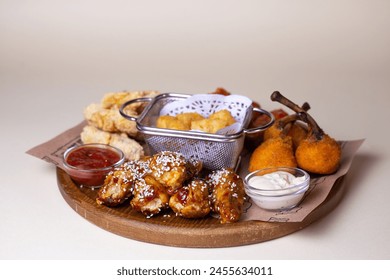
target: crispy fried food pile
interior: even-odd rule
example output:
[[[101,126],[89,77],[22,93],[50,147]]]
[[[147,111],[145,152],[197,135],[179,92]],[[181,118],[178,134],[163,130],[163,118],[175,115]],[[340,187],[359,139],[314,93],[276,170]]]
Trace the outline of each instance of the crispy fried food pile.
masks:
[[[157,119],[156,126],[159,128],[173,129],[180,130],[197,130],[202,131],[208,133],[215,133],[219,130],[231,125],[237,122],[228,110],[221,110],[212,114],[207,118],[195,112],[182,113],[175,116],[165,115],[161,116]]]
[[[147,217],[151,217],[165,211],[169,208],[173,210],[176,215],[186,218],[199,218],[206,217],[209,213],[214,212],[219,215],[221,223],[229,223],[238,221],[243,211],[244,195],[244,188],[242,179],[230,169],[226,170],[215,171],[206,178],[201,178],[202,164],[198,161],[186,160],[182,154],[174,152],[163,151],[152,156],[138,160],[128,161],[118,168],[107,175],[103,186],[99,189],[96,201],[99,205],[105,205],[111,207],[118,206],[129,200],[132,209],[141,213]]]
[[[210,204],[208,187],[207,183],[203,179],[195,178],[181,188],[174,194],[171,197],[169,201],[169,205],[174,212],[178,215],[185,218],[201,218],[206,216],[210,213],[211,209],[211,204]]]
[[[318,174],[324,174],[324,175],[333,173],[339,168],[341,157],[341,148],[338,142],[323,131],[309,113],[285,97],[276,90],[271,96],[271,99],[285,105],[296,112],[300,116],[301,120],[306,122],[309,129],[307,135],[299,143],[296,149],[295,154],[298,166],[306,171]]]
[[[128,160],[139,160],[144,154],[142,146],[137,142],[140,138],[135,122],[126,119],[120,115],[119,110],[120,106],[127,101],[142,97],[151,97],[155,96],[160,92],[154,91],[124,91],[122,92],[115,92],[105,94],[100,103],[94,103],[87,106],[84,110],[84,116],[88,124],[83,130],[80,136],[83,143],[96,143],[109,144],[122,150]],[[139,103],[135,103],[126,107],[126,112],[128,115],[137,116],[142,112],[144,104]]]
[[[297,162],[295,156],[295,149],[306,135],[307,131],[306,125],[296,122],[300,120],[298,113],[291,115],[287,115],[276,120],[273,125],[264,131],[263,141],[253,152],[250,158],[249,165],[249,171],[252,172],[260,169],[274,167],[297,167]],[[306,103],[302,106],[307,110],[311,107]]]

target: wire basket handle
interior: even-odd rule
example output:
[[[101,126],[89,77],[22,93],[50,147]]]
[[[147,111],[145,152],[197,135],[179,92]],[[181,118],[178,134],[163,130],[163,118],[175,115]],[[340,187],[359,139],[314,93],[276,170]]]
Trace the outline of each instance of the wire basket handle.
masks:
[[[268,128],[274,124],[275,119],[272,113],[271,113],[266,110],[254,107],[252,110],[257,112],[262,113],[266,115],[270,118],[270,121],[264,125],[252,128],[242,130],[247,134],[251,134],[259,132],[264,130]]]
[[[153,99],[153,97],[141,97],[143,98],[138,98],[131,100],[128,101],[121,105],[120,109],[119,110],[120,114],[125,118],[129,120],[136,121],[137,121],[137,117],[131,116],[125,113],[124,111],[126,107],[134,103],[144,102],[142,103],[151,102]]]

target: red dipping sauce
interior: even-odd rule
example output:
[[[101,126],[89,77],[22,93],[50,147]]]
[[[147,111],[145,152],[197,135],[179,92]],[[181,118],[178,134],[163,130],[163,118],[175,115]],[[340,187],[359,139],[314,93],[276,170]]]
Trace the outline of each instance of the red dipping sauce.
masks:
[[[124,157],[123,152],[116,148],[105,144],[86,144],[79,146],[73,147],[67,150],[64,154],[64,168],[71,178],[79,184],[85,186],[94,187],[98,187],[102,185],[107,174],[116,167],[120,165],[124,162]]]

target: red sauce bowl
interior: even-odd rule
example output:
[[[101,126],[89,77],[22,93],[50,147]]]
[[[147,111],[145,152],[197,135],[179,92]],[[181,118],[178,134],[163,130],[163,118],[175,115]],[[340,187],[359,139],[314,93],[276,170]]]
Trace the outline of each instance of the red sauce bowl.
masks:
[[[81,186],[85,186],[93,188],[97,188],[103,185],[106,175],[115,168],[121,165],[125,159],[124,154],[121,150],[109,145],[101,144],[84,144],[82,145],[74,146],[66,150],[63,157],[63,168],[73,180]]]

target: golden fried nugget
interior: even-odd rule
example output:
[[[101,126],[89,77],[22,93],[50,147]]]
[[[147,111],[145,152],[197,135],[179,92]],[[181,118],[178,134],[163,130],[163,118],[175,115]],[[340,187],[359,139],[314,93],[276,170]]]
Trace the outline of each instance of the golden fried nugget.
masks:
[[[217,119],[225,122],[225,126],[229,126],[235,123],[236,121],[229,111],[225,109],[218,111],[214,113],[209,116],[209,119]]]
[[[167,115],[163,115],[158,118],[156,123],[156,127],[161,128],[167,129],[184,130],[189,130],[190,128],[191,127],[187,126],[182,122],[178,119],[176,117]]]
[[[183,113],[176,115],[176,118],[185,125],[189,130],[191,127],[191,122],[194,121],[200,120],[204,119],[204,117],[198,113],[194,112],[186,112],[188,113]]]
[[[208,133],[215,133],[219,130],[226,127],[226,123],[224,120],[216,119],[202,119],[204,120],[194,121],[191,124],[191,130],[197,130],[202,131]]]
[[[212,114],[207,118],[202,120],[196,120],[191,123],[191,129],[194,130],[198,130],[203,131],[209,133],[215,133],[218,131],[235,123],[236,121],[232,116],[228,110],[224,109],[216,112]]]

